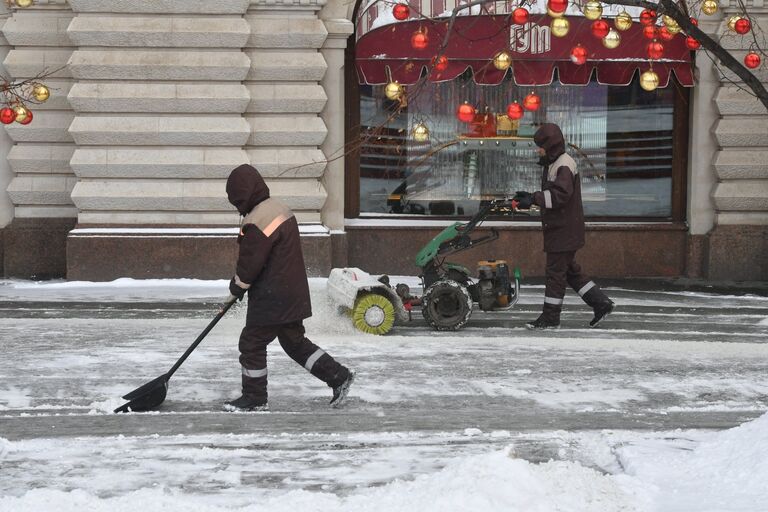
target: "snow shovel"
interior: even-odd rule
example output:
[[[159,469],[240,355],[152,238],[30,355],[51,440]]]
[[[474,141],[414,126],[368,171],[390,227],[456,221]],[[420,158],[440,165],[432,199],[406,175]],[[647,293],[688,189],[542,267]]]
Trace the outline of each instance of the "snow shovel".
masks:
[[[235,302],[237,297],[230,296],[217,315],[208,325],[171,368],[168,372],[160,376],[125,395],[122,398],[129,401],[113,411],[116,413],[132,411],[137,412],[151,410],[163,403],[165,399],[168,387],[168,381],[175,372],[195,349]]]

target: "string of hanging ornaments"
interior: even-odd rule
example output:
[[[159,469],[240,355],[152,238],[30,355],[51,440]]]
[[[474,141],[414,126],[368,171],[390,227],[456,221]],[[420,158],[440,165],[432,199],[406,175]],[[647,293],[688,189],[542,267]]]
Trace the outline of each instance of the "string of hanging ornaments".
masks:
[[[660,81],[659,75],[653,70],[653,62],[665,58],[665,43],[683,36],[687,48],[692,51],[699,50],[702,44],[683,30],[675,19],[665,14],[659,15],[653,9],[644,9],[638,17],[644,37],[648,39],[644,51],[650,67],[640,75],[640,86],[646,91],[652,92],[658,88]],[[590,30],[592,36],[601,40],[603,46],[610,50],[618,48],[622,40],[621,34],[632,28],[634,21],[631,15],[623,10],[609,19],[603,18],[603,4],[597,0],[589,0],[578,5],[584,17],[591,21]],[[563,38],[569,33],[570,23],[565,15],[569,5],[569,0],[546,0],[547,12],[552,36]],[[536,112],[542,105],[541,98],[533,91],[520,100],[514,99],[506,107],[506,116],[514,122],[524,117],[526,112]],[[464,101],[456,110],[457,119],[464,123],[477,123],[479,116],[488,115],[480,111],[468,101]],[[737,34],[744,36],[752,30],[752,23],[746,15],[732,15],[728,21],[728,29]],[[403,105],[407,104],[406,88],[392,79],[383,87],[387,99],[398,101]],[[508,48],[500,48],[489,63],[502,72],[513,66],[513,56]],[[413,13],[408,3],[401,2],[393,4],[392,13],[395,20],[405,22],[422,17],[420,13]],[[429,35],[426,28],[420,26],[411,36],[411,47],[419,53],[429,48]],[[570,60],[577,65],[585,65],[589,58],[589,51],[577,41],[570,53]],[[411,129],[411,136],[420,143],[429,139],[429,128],[422,118]],[[448,69],[449,61],[442,48],[432,57],[430,68],[438,72]],[[512,11],[510,21],[517,25],[525,25],[530,19],[530,11],[521,5]],[[761,56],[753,45],[742,60],[748,69],[757,69],[761,64]],[[697,6],[700,13],[710,17],[718,12],[718,0],[704,0]],[[698,19],[690,16],[691,25],[698,26]],[[14,0],[25,2],[32,0]]]
[[[0,108],[0,123],[7,125],[15,122],[24,125],[30,124],[33,119],[33,113],[29,106],[30,104],[37,105],[46,102],[51,96],[50,90],[41,80],[52,73],[48,73],[31,79],[16,81],[10,81],[3,77],[0,77],[0,91],[2,94],[2,108]]]
[[[57,71],[42,74],[30,79],[20,80],[10,80],[4,77],[0,77],[0,93],[2,93],[2,108],[0,108],[0,123],[7,125],[15,122],[26,126],[32,122],[34,115],[29,105],[37,105],[46,102],[50,97],[51,93],[49,88],[41,81]],[[33,5],[34,0],[5,0],[9,8],[15,7],[24,9]]]

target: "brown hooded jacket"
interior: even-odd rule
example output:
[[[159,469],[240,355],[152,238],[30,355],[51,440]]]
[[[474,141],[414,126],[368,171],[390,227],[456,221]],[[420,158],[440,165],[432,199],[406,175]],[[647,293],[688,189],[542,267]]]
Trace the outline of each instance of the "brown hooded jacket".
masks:
[[[566,153],[564,137],[559,127],[552,123],[545,123],[535,132],[534,139],[535,144],[544,149],[546,154],[540,162],[543,166],[542,179],[542,189],[533,194],[534,203],[540,207],[544,236],[544,252],[558,252],[575,251],[584,246],[585,228],[582,203],[580,178],[575,161]]]
[[[294,214],[280,201],[270,198],[268,187],[256,169],[249,165],[241,165],[232,171],[227,181],[226,188],[228,199],[244,217],[238,241],[239,249],[235,280],[238,286],[248,290],[248,323],[255,325],[274,325],[294,322],[311,316],[311,304],[298,227]]]

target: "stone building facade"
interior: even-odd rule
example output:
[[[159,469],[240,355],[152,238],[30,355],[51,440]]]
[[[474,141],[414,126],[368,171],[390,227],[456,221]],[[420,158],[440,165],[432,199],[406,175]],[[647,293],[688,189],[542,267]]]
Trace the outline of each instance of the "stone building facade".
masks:
[[[366,225],[345,218],[345,99],[351,87],[347,46],[353,42],[355,2],[331,0],[36,0],[34,8],[2,10],[2,74],[15,79],[35,76],[43,70],[56,71],[47,81],[53,97],[35,110],[31,125],[10,124],[0,135],[0,259],[4,276],[101,280],[122,277],[228,277],[235,259],[238,216],[225,199],[224,182],[231,168],[249,162],[263,173],[274,195],[286,201],[300,220],[307,264],[312,275],[325,275],[332,267],[353,264],[383,272],[408,272],[407,263],[417,247],[440,229],[422,224]],[[589,268],[595,275],[684,276],[741,280],[768,280],[768,113],[757,100],[720,78],[707,57],[697,58],[697,84],[690,96],[688,164],[685,225],[590,225],[586,254],[613,251],[610,263]],[[536,226],[516,225],[505,228],[501,242],[517,247],[520,240],[539,236]],[[531,249],[517,254],[527,275],[544,273],[539,252]],[[749,0],[747,7],[768,28],[768,9],[761,0]],[[724,45],[743,56],[742,39],[725,37]],[[723,32],[723,18],[701,23],[710,33]],[[768,65],[757,70],[762,82],[768,82]],[[723,16],[736,7],[722,4]]]

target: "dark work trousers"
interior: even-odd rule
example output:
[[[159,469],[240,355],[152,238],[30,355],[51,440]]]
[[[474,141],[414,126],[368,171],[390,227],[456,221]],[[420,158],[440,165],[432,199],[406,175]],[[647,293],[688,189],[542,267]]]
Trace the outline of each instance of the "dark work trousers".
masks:
[[[349,375],[348,369],[337,362],[328,354],[304,336],[305,332],[302,320],[292,323],[276,325],[255,325],[247,323],[240,336],[239,344],[243,394],[267,400],[267,345],[277,338],[283,349],[289,357],[304,367],[313,375],[331,387],[336,387],[345,381]]]
[[[566,252],[546,252],[546,279],[544,305],[542,315],[547,321],[559,323],[561,311],[567,285],[577,292],[580,296],[590,307],[594,308],[610,300],[589,277],[583,273],[580,266],[575,260],[576,251]]]

